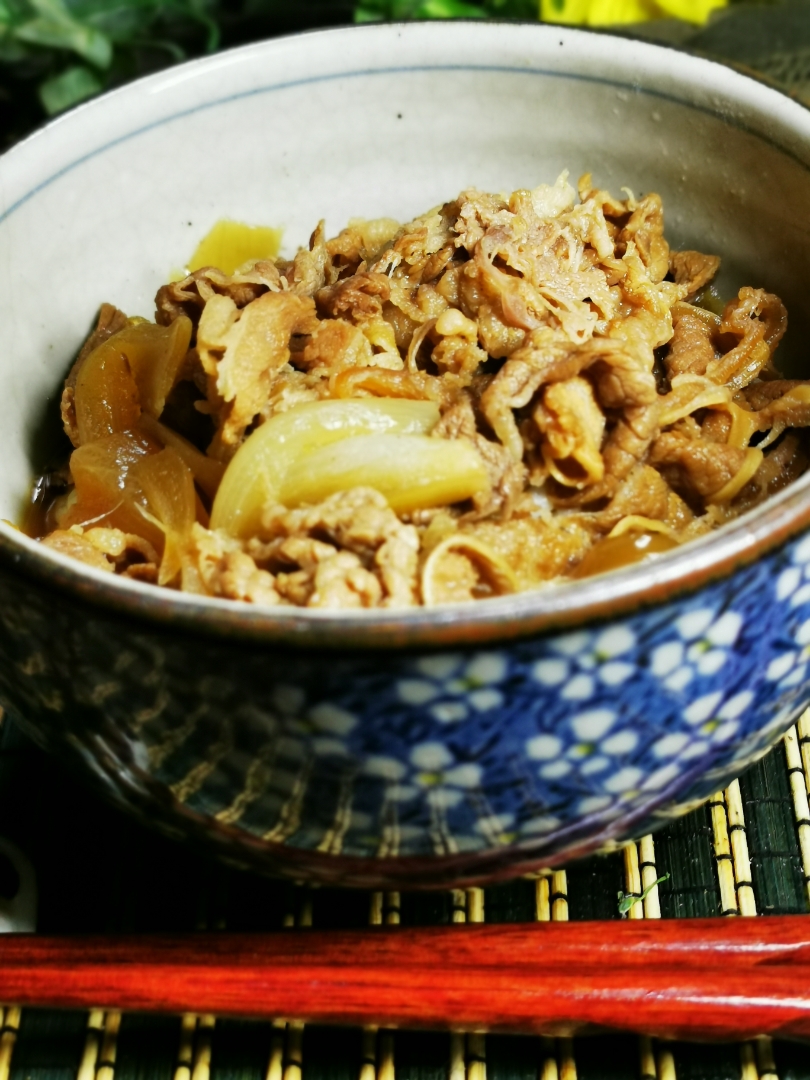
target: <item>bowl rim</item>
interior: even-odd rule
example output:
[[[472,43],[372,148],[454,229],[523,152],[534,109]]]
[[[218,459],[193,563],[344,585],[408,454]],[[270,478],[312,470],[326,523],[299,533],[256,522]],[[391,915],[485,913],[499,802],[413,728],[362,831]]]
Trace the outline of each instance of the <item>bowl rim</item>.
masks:
[[[200,597],[104,574],[40,545],[7,521],[0,522],[0,570],[25,578],[39,588],[125,618],[204,635],[306,648],[384,650],[428,646],[484,645],[569,629],[631,614],[641,608],[658,605],[733,575],[736,570],[778,549],[810,527],[810,471],[768,501],[716,531],[642,564],[581,580],[556,582],[534,590],[470,603],[415,608],[344,611],[304,609],[286,605],[268,608],[214,597]],[[572,44],[597,38],[615,48],[652,59],[663,54],[708,75],[713,72],[725,95],[745,98],[745,89],[755,85],[758,93],[806,117],[808,109],[790,95],[709,57],[687,54],[673,47],[598,30],[512,20],[499,22],[468,20],[360,24],[311,30],[251,44],[196,59],[130,83],[83,104],[36,130],[0,158],[0,174],[5,163],[36,147],[53,132],[86,121],[118,99],[155,91],[181,79],[236,61],[246,53],[265,53],[288,48],[303,39],[382,34],[388,43],[419,32],[437,35],[462,23],[472,34],[515,32],[536,34],[541,44],[553,38]],[[783,143],[774,143],[781,152],[797,161],[797,154]],[[748,131],[743,121],[731,119],[733,125]],[[12,212],[17,203],[6,209],[0,220]]]

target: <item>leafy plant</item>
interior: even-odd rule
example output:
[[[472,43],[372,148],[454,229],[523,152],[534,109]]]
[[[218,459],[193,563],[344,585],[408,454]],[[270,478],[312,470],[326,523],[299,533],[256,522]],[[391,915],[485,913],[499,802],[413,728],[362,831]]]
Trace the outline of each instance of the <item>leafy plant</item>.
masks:
[[[27,0],[0,0],[0,62],[17,68],[19,74],[30,72],[37,74],[40,101],[49,115],[59,111],[127,76],[129,70],[148,65],[148,60],[135,54],[155,52],[172,61],[184,58],[189,44],[194,51],[215,49],[219,42],[218,26],[212,15],[215,0]]]
[[[99,92],[188,57],[282,33],[349,22],[465,17],[537,20],[539,0],[0,0],[0,151],[44,120]],[[789,0],[769,0],[778,4]]]
[[[355,0],[0,0],[0,150],[25,134],[45,119],[99,92],[181,60],[215,50],[221,46],[239,44],[282,33],[352,21]]]
[[[46,115],[53,115],[105,89],[188,56],[216,49],[221,41],[216,16],[218,0],[0,0],[0,130],[8,144],[35,126]]]
[[[538,0],[466,0],[358,0],[355,12],[355,22],[440,18],[482,18],[493,17],[536,20],[538,16]]]

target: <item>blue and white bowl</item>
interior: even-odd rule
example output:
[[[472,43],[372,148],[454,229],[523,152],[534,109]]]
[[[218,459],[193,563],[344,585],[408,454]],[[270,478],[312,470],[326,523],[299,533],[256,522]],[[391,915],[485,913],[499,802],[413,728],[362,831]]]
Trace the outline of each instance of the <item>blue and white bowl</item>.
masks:
[[[429,610],[338,613],[260,608],[168,592],[86,570],[0,524],[0,700],[38,741],[80,762],[109,796],[174,834],[203,838],[229,860],[302,879],[397,887],[490,880],[539,868],[639,835],[721,787],[776,740],[810,698],[810,479],[806,476],[751,515],[644,566],[508,598]],[[148,316],[156,289],[221,216],[284,226],[289,249],[303,242],[320,216],[334,232],[352,216],[408,218],[470,185],[498,191],[552,181],[562,169],[593,172],[600,186],[662,193],[672,243],[723,254],[725,290],[752,283],[780,294],[788,306],[792,326],[781,353],[801,371],[810,322],[804,291],[810,276],[810,115],[795,101],[721,66],[642,43],[553,27],[435,23],[351,28],[273,41],[183,66],[133,85],[70,113],[0,159],[1,517],[16,521],[31,480],[34,433],[101,301]]]

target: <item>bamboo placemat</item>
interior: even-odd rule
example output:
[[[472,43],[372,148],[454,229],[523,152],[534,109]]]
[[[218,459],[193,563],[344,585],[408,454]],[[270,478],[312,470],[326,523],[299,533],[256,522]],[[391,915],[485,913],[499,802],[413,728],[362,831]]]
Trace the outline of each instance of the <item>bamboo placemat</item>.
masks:
[[[810,709],[771,754],[696,811],[614,854],[588,859],[556,872],[492,888],[429,894],[407,894],[301,889],[230,870],[189,849],[165,842],[95,799],[0,715],[0,832],[26,852],[38,872],[40,930],[44,932],[137,931],[227,927],[234,930],[271,930],[282,926],[361,927],[368,924],[423,925],[453,922],[600,919],[638,918],[727,917],[807,913],[810,907]],[[325,1028],[222,1020],[209,1016],[163,1017],[25,1010],[0,1005],[0,1080],[810,1080],[810,1046],[768,1040],[715,1046],[659,1042],[621,1035],[570,1040]],[[754,69],[810,105],[810,4],[795,1],[775,7],[742,5],[702,32],[665,20],[634,31]]]
[[[727,789],[665,829],[611,855],[591,858],[562,870],[492,888],[421,894],[304,889],[231,870],[188,848],[161,839],[100,802],[22,736],[9,720],[0,721],[0,832],[28,855],[37,871],[40,896],[38,928],[45,933],[216,928],[254,930],[313,925],[321,928],[542,920],[593,919],[645,918],[705,916],[729,917],[808,912],[810,881],[810,710],[779,746]],[[567,1040],[462,1034],[410,1033],[217,1020],[210,1016],[162,1017],[27,1010],[0,1007],[0,1080],[631,1080],[810,1080],[810,1046],[765,1040],[715,1046],[660,1042],[618,1035]]]

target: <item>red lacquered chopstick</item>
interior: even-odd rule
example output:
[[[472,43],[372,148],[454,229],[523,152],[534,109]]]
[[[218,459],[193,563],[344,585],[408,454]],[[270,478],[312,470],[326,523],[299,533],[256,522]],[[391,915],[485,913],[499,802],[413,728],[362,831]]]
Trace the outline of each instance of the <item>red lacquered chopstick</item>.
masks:
[[[165,936],[63,937],[0,934],[0,1001],[14,1005],[184,1012],[391,1027],[449,1028],[565,1035],[605,1027],[686,1039],[746,1038],[759,1034],[810,1039],[810,918],[798,916],[747,919],[673,920],[449,927],[348,932],[297,931],[268,934],[215,933]]]

